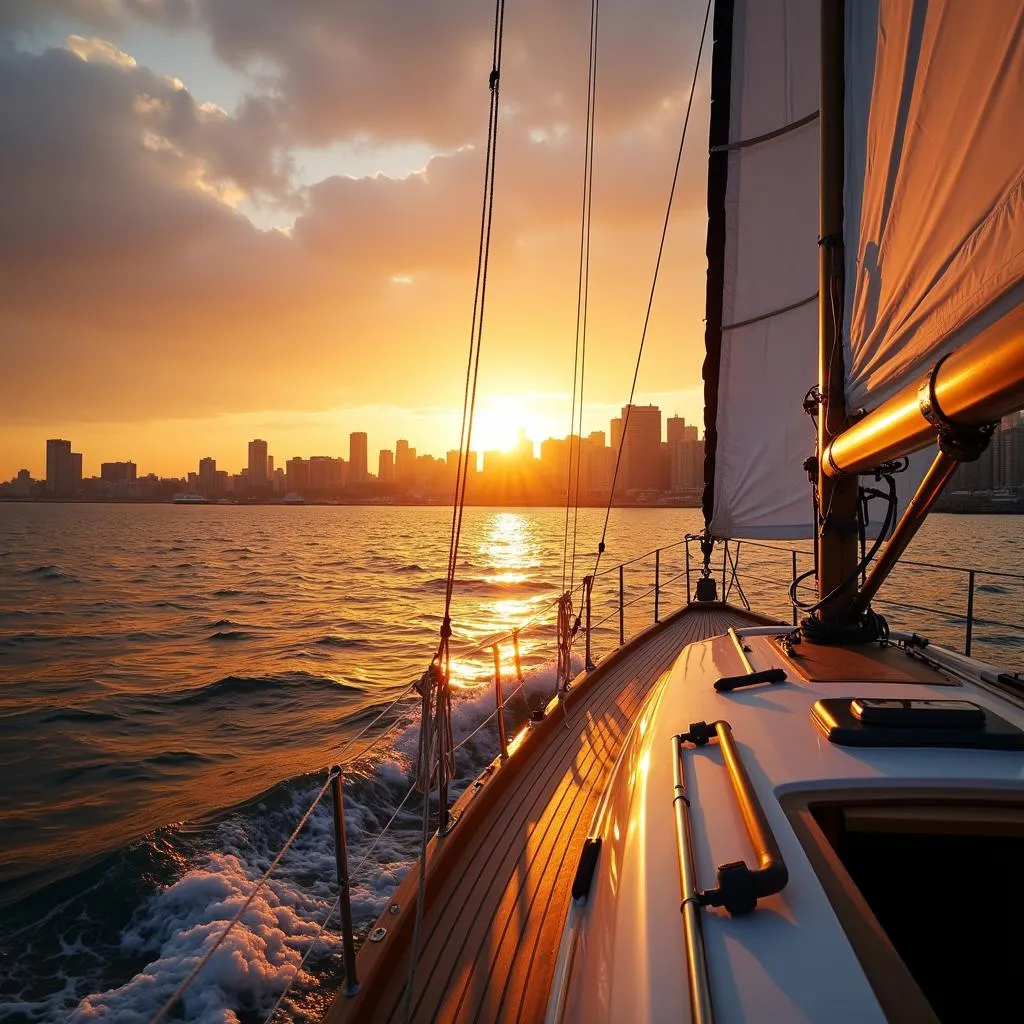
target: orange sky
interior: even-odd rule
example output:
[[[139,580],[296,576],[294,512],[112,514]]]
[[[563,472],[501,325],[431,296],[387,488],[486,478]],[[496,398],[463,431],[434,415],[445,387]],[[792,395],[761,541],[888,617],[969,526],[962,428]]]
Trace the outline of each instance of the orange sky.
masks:
[[[180,475],[211,454],[224,469],[240,469],[249,437],[266,437],[275,456],[348,453],[348,432],[366,429],[372,454],[403,436],[422,451],[440,455],[457,443],[479,224],[492,10],[475,2],[339,4],[334,0],[226,5],[207,0],[16,0],[0,11],[0,191],[0,333],[4,354],[0,412],[0,480],[25,467],[42,476],[45,437],[66,436],[83,455],[86,475],[98,472],[100,461],[132,458],[141,471]],[[507,13],[493,237],[480,390],[492,437],[523,424],[537,438],[568,433],[578,266],[588,9],[524,0]],[[610,0],[602,8],[590,303],[584,429],[602,429],[627,398],[703,10],[654,0]],[[704,276],[706,79],[702,76],[637,397],[700,422]]]

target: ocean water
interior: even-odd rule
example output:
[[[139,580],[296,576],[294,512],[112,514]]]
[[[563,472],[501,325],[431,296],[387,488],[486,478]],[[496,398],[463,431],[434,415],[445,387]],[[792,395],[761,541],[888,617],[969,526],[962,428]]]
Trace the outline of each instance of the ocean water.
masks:
[[[411,787],[419,705],[409,686],[430,663],[442,610],[451,512],[444,508],[166,506],[0,504],[0,933],[0,1021],[147,1021],[241,905],[322,786],[326,766],[343,760],[356,929],[365,932],[416,855],[421,805]],[[592,571],[603,512],[580,510],[575,560],[564,552],[565,510],[468,509],[454,607],[456,786],[462,790],[496,754],[490,639],[520,625],[523,686],[517,693],[510,643],[500,647],[512,729],[554,690],[553,603],[563,582]],[[341,977],[339,944],[332,927],[318,929],[336,894],[329,799],[319,806],[261,894],[185,996],[178,1020],[263,1022],[287,984],[293,985],[275,1020],[316,1019]],[[683,601],[686,590],[685,534],[701,527],[697,509],[614,510],[593,598],[594,657],[611,649],[619,638],[619,563],[660,546],[664,551],[629,563],[622,577],[626,636],[653,621],[655,574],[662,613]],[[1024,574],[1024,519],[938,516],[931,519],[907,556],[913,560]],[[878,605],[894,624],[963,647],[966,574],[914,565],[899,568]],[[974,654],[1017,670],[1024,669],[1024,587],[1018,578],[982,574],[976,577]],[[727,571],[732,596],[787,620],[791,555],[778,547],[743,544],[738,551],[740,591]],[[798,572],[810,567],[808,545],[799,545]]]

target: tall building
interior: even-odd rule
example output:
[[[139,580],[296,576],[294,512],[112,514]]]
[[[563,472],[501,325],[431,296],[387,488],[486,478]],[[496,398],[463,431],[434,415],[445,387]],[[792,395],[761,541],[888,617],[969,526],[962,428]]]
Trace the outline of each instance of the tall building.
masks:
[[[666,439],[669,444],[684,442],[696,442],[698,438],[698,428],[694,426],[687,426],[684,417],[674,416],[666,418]]]
[[[63,439],[47,439],[46,444],[46,469],[45,490],[47,494],[54,496],[68,496],[72,493],[74,485],[74,473],[71,446],[71,442]]]
[[[349,483],[361,483],[366,481],[368,477],[368,465],[367,434],[363,432],[352,432],[350,436]]]
[[[664,488],[666,482],[663,477],[661,447],[661,411],[656,405],[642,406],[625,406],[622,410],[622,459],[618,489],[622,494],[632,490],[659,490]]]
[[[386,449],[379,452],[378,473],[378,478],[381,482],[388,483],[394,482],[395,476],[395,469],[394,456],[390,449]]]
[[[295,457],[286,461],[286,491],[302,495],[310,490],[310,463],[300,457]]]
[[[248,468],[247,479],[248,487],[253,490],[264,489],[268,486],[269,481],[268,468],[268,446],[266,441],[259,439],[253,439],[248,446]]]
[[[334,492],[340,490],[345,484],[345,463],[344,459],[325,456],[312,456],[308,461],[309,483],[309,491],[314,492]]]
[[[676,492],[687,491],[691,492],[700,491],[703,486],[703,463],[704,445],[703,441],[688,439],[667,444],[669,465],[669,488]]]
[[[610,434],[611,442],[610,447],[617,452],[621,444],[623,420],[620,416],[612,419],[610,423]]]
[[[200,459],[198,477],[198,493],[206,497],[212,497],[216,495],[218,490],[218,482],[216,462],[211,456]]]
[[[412,481],[415,475],[416,450],[410,447],[408,441],[400,438],[396,443],[395,458],[395,478],[397,482],[406,483]]]

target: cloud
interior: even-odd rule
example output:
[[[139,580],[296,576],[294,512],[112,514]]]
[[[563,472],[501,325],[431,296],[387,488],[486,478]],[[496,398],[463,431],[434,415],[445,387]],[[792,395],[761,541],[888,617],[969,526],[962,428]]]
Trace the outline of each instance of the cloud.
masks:
[[[373,3],[339,3],[333,0],[8,0],[0,26],[27,27],[59,16],[101,29],[138,21],[172,30],[191,29],[206,32],[217,54],[232,67],[258,78],[264,99],[303,145],[322,145],[340,139],[381,145],[393,142],[425,142],[448,150],[475,139],[486,113],[493,44],[493,11],[476,0],[448,0],[444,3],[379,0]],[[607,5],[601,10],[599,111],[606,127],[618,130],[655,114],[663,102],[683,94],[689,54],[695,48],[698,10],[683,14],[672,0],[645,0]],[[549,131],[580,122],[586,104],[589,28],[585,9],[545,0],[523,0],[508,11],[504,24],[504,116],[521,120],[534,130]]]
[[[242,66],[263,59],[271,70],[266,84],[229,112],[195,98],[182,83],[138,65],[114,43],[84,34],[39,54],[0,48],[0,329],[6,361],[1,405],[7,422],[48,421],[56,410],[80,420],[205,415],[245,409],[324,407],[386,401],[409,406],[459,401],[471,302],[481,197],[489,28],[470,4],[402,5],[401,33],[384,21],[392,6],[228,1],[195,5],[81,0],[78,5],[48,3],[97,22],[135,17],[205,23],[222,55]],[[510,20],[499,155],[485,367],[507,391],[562,385],[571,373],[582,161],[580,67],[571,91],[563,15],[544,5]],[[614,364],[607,380],[631,362],[669,183],[682,107],[678,65],[670,75],[658,41],[621,97],[608,85],[599,87],[591,353]],[[297,192],[291,176],[291,148],[305,138],[333,138],[356,132],[373,139],[432,138],[439,151],[421,171],[403,178],[334,176]],[[699,329],[703,273],[703,124],[697,120],[681,198],[680,223],[695,225],[685,286],[666,289],[666,309],[675,315],[684,307]],[[243,199],[284,204],[297,213],[289,231],[261,231],[240,212]],[[610,13],[606,30],[632,40],[652,26],[656,3],[635,16]],[[548,20],[550,34],[526,24],[527,16]]]
[[[5,0],[0,6],[0,35],[20,31],[30,31],[44,26],[56,19],[73,21],[95,29],[108,30],[138,18],[170,28],[183,28],[195,20],[194,0]]]

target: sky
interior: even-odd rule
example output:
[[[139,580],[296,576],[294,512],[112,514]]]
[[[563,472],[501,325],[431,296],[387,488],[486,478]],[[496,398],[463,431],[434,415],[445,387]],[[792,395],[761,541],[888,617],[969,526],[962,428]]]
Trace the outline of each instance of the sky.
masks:
[[[92,476],[102,461],[133,459],[141,472],[183,475],[207,455],[232,472],[245,465],[247,440],[265,437],[279,465],[292,455],[348,455],[349,432],[367,431],[371,456],[404,436],[422,453],[441,455],[457,445],[472,309],[488,112],[493,6],[470,0],[375,0],[4,0],[0,19],[0,481],[25,468],[44,476],[46,437],[68,437]],[[476,450],[509,444],[521,425],[535,440],[569,433],[576,334],[590,3],[519,0],[506,9],[492,242],[479,386]],[[600,9],[592,241],[583,406],[583,431],[603,430],[628,397],[704,12],[701,2],[605,0]],[[701,423],[709,43],[705,52],[635,400]]]

